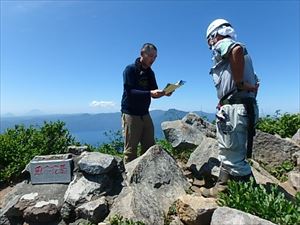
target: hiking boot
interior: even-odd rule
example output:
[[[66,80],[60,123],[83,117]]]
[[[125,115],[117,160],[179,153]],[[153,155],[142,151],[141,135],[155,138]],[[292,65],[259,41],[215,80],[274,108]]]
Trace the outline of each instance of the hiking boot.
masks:
[[[228,172],[221,168],[218,180],[215,186],[211,188],[206,188],[202,187],[201,186],[200,191],[202,195],[202,196],[207,197],[211,197],[215,198],[219,192],[222,192],[226,190],[227,188],[227,181],[229,180],[230,176],[230,175]]]
[[[211,188],[207,188],[201,187],[200,190],[202,196],[208,198],[216,198],[219,192],[222,192],[226,190],[227,189],[227,185],[222,185],[217,183],[216,186],[215,186]]]

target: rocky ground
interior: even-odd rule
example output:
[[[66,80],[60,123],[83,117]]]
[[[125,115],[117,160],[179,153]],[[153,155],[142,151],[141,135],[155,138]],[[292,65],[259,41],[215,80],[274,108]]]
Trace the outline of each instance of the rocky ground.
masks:
[[[88,152],[86,147],[70,147],[70,154],[74,163],[71,182],[64,184],[31,184],[30,180],[25,180],[12,187],[8,187],[0,191],[1,202],[0,207],[0,224],[7,225],[15,224],[26,225],[37,225],[41,224],[56,225],[63,225],[68,224],[75,225],[92,223],[97,224],[109,224],[108,220],[116,214],[134,220],[138,220],[150,225],[163,225],[167,222],[173,225],[186,225],[252,224],[270,225],[274,223],[234,209],[223,207],[218,207],[214,198],[205,198],[201,195],[200,188],[209,186],[219,174],[218,147],[215,138],[215,127],[191,112],[181,120],[162,123],[162,128],[166,137],[172,144],[173,148],[193,148],[194,150],[187,163],[178,162],[163,149],[156,145],[152,147],[144,154],[124,167],[122,159],[114,156],[92,152]],[[300,190],[300,165],[299,160],[300,148],[297,142],[264,133],[258,132],[254,142],[252,168],[256,181],[261,184],[276,183],[281,186],[287,197],[293,198],[296,192]],[[264,163],[271,165],[279,165],[287,159],[293,159],[296,166],[294,170],[290,172],[288,182],[282,183],[263,169],[260,165]],[[168,216],[171,210],[176,210],[176,215]],[[209,179],[202,179],[208,175]]]

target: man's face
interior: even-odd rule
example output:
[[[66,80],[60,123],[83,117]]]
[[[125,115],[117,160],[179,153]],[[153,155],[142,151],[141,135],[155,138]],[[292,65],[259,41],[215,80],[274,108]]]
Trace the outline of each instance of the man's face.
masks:
[[[209,37],[207,41],[210,49],[211,49],[213,45],[214,45],[219,41],[223,39],[224,37],[218,34],[215,35],[211,37]]]
[[[157,56],[157,51],[153,49],[149,50],[151,51],[146,52],[142,52],[141,57],[141,61],[143,66],[147,68],[151,66],[154,62]]]

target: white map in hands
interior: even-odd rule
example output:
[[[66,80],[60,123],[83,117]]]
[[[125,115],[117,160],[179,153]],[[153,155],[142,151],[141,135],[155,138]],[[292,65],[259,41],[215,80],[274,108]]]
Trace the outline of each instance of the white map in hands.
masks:
[[[168,94],[174,91],[178,88],[185,84],[185,81],[179,80],[181,81],[176,82],[178,83],[172,84],[168,83],[164,89],[162,90],[165,91],[166,94]]]

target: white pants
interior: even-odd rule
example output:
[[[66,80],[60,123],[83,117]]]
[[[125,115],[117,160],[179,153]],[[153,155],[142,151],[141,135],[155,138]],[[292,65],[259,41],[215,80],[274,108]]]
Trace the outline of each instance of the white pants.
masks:
[[[217,136],[219,147],[219,159],[223,168],[230,174],[234,176],[243,176],[251,174],[251,168],[249,164],[246,160],[247,148],[247,140],[248,118],[247,113],[243,104],[234,104],[232,105],[226,105],[222,106],[217,114],[217,118],[216,122],[217,128]],[[258,110],[257,105],[254,106],[255,118],[255,123],[257,122],[258,116]]]

